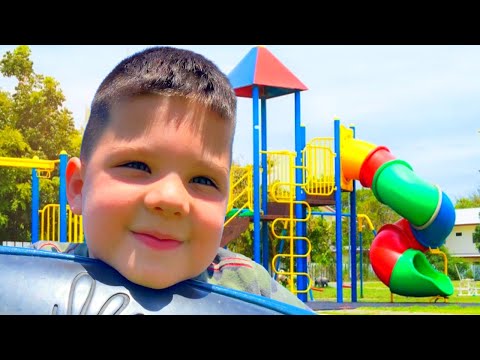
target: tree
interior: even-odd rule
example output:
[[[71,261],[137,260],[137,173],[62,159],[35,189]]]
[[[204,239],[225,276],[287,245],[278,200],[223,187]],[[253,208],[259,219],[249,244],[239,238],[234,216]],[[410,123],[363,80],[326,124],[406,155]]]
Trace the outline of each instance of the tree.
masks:
[[[473,242],[474,242],[477,249],[480,253],[480,225],[477,225],[473,234]],[[480,218],[480,214],[479,212],[479,216]]]
[[[311,217],[307,224],[307,235],[312,245],[311,258],[312,262],[320,264],[325,267],[330,266],[335,263],[335,257],[331,247],[335,245],[334,240],[335,236],[334,231],[334,226],[324,218],[320,217]]]
[[[0,61],[0,72],[3,76],[16,78],[17,83],[12,93],[0,90],[0,156],[6,157],[27,158],[37,156],[41,159],[56,160],[63,149],[71,156],[78,156],[80,151],[81,133],[75,129],[72,113],[63,105],[65,97],[57,81],[52,77],[34,73],[34,65],[30,57],[32,52],[28,46],[23,45],[5,53]],[[30,232],[31,214],[31,170],[21,168],[0,168],[0,195],[2,199],[0,203],[0,239],[14,241],[28,241],[31,236]],[[41,207],[51,202],[58,202],[58,169],[52,173],[52,178],[40,180],[40,196]]]
[[[7,52],[0,62],[0,72],[7,77],[15,77],[18,81],[14,94],[10,95],[4,92],[4,109],[0,112],[5,114],[4,122],[19,131],[30,146],[34,154],[44,159],[56,159],[61,150],[65,150],[68,154],[77,155],[78,149],[73,146],[80,134],[75,128],[72,113],[62,105],[65,100],[63,93],[59,88],[59,84],[53,77],[36,74],[33,70],[33,63],[30,59],[31,52],[29,46],[19,46],[12,52]]]
[[[476,192],[470,194],[469,196],[460,198],[456,201],[455,206],[456,209],[460,209],[471,208],[480,207],[480,188],[478,188]]]

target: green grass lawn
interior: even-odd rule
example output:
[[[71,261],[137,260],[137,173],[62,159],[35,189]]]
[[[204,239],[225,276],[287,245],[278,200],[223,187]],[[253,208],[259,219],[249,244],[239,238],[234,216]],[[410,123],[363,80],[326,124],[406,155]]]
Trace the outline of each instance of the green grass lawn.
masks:
[[[478,282],[478,296],[458,296],[459,281],[453,281],[455,291],[453,295],[447,298],[421,297],[406,297],[391,293],[389,288],[379,281],[363,282],[363,289],[360,288],[360,282],[357,282],[357,303],[386,303],[385,306],[380,306],[371,307],[367,306],[349,310],[339,310],[317,311],[321,314],[467,314],[473,314],[480,315],[480,282]],[[337,302],[337,298],[336,283],[330,282],[329,286],[320,291],[313,291],[314,301],[324,301]],[[343,303],[351,303],[351,288],[343,287]],[[462,306],[462,304],[478,304],[478,306]],[[393,302],[396,306],[387,306]],[[410,303],[423,303],[418,305],[414,305]],[[405,306],[398,306],[402,303],[406,303]]]

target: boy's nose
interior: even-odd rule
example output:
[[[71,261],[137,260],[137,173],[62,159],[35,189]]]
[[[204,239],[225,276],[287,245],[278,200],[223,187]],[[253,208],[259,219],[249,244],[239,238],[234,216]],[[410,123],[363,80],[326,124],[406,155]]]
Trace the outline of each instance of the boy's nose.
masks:
[[[152,184],[146,195],[144,200],[147,207],[155,211],[159,211],[166,215],[174,215],[181,216],[187,214],[189,210],[188,192],[181,178],[174,174],[170,174]]]

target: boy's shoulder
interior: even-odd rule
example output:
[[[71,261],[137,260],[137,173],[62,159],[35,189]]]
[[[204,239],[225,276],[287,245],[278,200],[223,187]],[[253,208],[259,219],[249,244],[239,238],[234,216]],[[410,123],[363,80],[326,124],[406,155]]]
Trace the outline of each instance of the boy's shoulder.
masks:
[[[210,269],[216,271],[220,270],[224,267],[240,267],[253,269],[258,264],[251,259],[239,253],[236,253],[224,248],[219,248],[216,256],[212,262]]]
[[[31,247],[35,249],[60,253],[66,253],[74,255],[83,256],[88,257],[88,249],[86,243],[75,243],[52,241],[45,241],[41,240],[33,243]]]
[[[262,279],[265,281],[265,276],[270,274],[265,269],[251,259],[241,254],[233,252],[224,248],[219,248],[215,257],[206,271],[208,279],[208,282],[221,285],[227,285],[243,291],[246,284],[255,284],[259,285],[259,280]]]
[[[299,307],[307,308],[305,304],[301,301],[291,292],[276,281],[262,265],[241,254],[233,252],[223,248],[219,248],[216,257],[207,270],[207,282],[267,297]]]

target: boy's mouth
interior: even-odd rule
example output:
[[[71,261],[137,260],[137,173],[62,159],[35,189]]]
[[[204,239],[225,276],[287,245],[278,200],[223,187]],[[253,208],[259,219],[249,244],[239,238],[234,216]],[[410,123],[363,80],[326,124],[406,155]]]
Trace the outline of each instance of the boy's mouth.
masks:
[[[169,235],[155,233],[139,232],[131,231],[131,232],[136,240],[151,248],[155,250],[172,250],[177,248],[182,245],[183,242]]]

